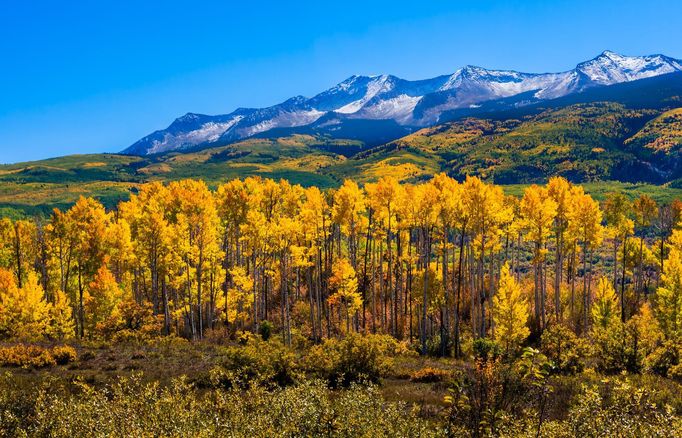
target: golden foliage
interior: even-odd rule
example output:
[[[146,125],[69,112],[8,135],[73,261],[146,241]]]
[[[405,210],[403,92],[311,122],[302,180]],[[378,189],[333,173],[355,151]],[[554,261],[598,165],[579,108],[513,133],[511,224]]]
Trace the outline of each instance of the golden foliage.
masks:
[[[498,290],[493,299],[493,307],[494,335],[495,339],[503,345],[507,353],[514,352],[529,335],[530,331],[527,325],[527,321],[529,316],[529,306],[524,297],[521,288],[514,279],[510,272],[508,264],[505,264],[500,271],[500,277]]]

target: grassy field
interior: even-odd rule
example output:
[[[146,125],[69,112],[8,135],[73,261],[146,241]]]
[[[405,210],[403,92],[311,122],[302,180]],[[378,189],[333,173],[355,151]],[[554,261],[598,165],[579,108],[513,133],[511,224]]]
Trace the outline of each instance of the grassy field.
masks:
[[[41,172],[41,178],[32,177],[21,180],[5,179],[0,175],[0,217],[48,216],[54,208],[67,209],[82,195],[96,198],[108,208],[113,208],[121,201],[129,198],[143,183],[157,180],[168,181],[185,178],[202,178],[212,187],[231,179],[249,176],[260,176],[277,180],[285,179],[295,184],[331,188],[339,186],[344,178],[352,178],[361,183],[372,182],[385,175],[391,175],[402,181],[415,183],[429,178],[440,170],[436,161],[417,153],[405,152],[379,161],[339,159],[333,168],[334,172],[327,173],[322,166],[318,173],[309,168],[324,160],[334,160],[334,157],[317,157],[293,158],[286,162],[279,162],[275,165],[240,163],[220,164],[216,163],[191,165],[185,156],[166,167],[167,163],[151,163],[133,173],[116,172],[110,168],[100,169],[101,174],[78,181],[59,181],[57,173],[71,174],[71,168],[64,169],[57,166],[50,170]],[[674,199],[682,199],[682,189],[671,185],[636,184],[613,181],[583,182],[584,189],[597,199],[602,201],[609,193],[621,192],[633,199],[645,193],[659,203],[668,203]],[[528,184],[503,184],[506,194],[521,196]],[[125,174],[129,177],[115,180],[107,179],[105,174]],[[113,157],[105,155],[96,158]]]

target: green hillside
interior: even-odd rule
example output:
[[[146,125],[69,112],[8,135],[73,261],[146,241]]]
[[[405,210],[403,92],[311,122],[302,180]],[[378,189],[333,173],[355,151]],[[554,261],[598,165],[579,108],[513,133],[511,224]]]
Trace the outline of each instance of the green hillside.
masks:
[[[470,119],[423,130],[394,143],[401,147],[414,147],[431,152],[445,160],[444,169],[456,176],[474,174],[491,179],[500,184],[527,182],[541,182],[549,176],[560,175],[576,182],[611,180],[661,183],[676,176],[671,170],[659,171],[661,163],[650,154],[625,144],[627,140],[634,136],[651,120],[658,116],[661,112],[657,110],[633,110],[616,103],[575,104],[565,108],[544,111],[537,115],[503,121]]]
[[[31,162],[0,166],[0,213],[7,215],[48,214],[52,208],[68,206],[81,195],[95,196],[108,206],[113,206],[141,184],[150,181],[168,181],[186,178],[201,178],[214,186],[230,178],[259,176],[326,188],[338,186],[346,177],[363,183],[374,181],[385,175],[392,175],[402,181],[415,182],[442,171],[458,178],[473,174],[509,187],[511,192],[525,184],[543,182],[550,176],[561,175],[575,182],[584,183],[598,195],[616,189],[636,193],[644,191],[661,200],[676,196],[682,187],[682,166],[678,165],[682,139],[682,108],[632,109],[620,103],[598,102],[573,104],[562,108],[553,108],[509,119],[469,118],[424,129],[382,146],[366,150],[359,141],[300,134],[272,139],[251,139],[225,146],[192,152],[143,157],[108,154],[78,155]]]

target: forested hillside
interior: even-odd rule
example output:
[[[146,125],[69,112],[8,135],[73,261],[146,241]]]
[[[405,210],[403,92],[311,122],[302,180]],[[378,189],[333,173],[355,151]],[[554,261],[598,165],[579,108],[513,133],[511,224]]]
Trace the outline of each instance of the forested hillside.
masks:
[[[95,430],[101,435],[120,434],[125,421],[138,434],[169,435],[247,434],[251,422],[256,435],[268,436],[285,426],[294,435],[445,435],[644,436],[679,433],[682,406],[679,393],[682,322],[682,203],[658,203],[644,194],[632,201],[621,193],[611,193],[600,202],[562,177],[525,188],[521,196],[505,195],[501,187],[472,176],[460,182],[442,173],[425,182],[411,185],[388,175],[362,187],[350,179],[331,191],[254,177],[226,182],[213,190],[199,180],[146,184],[111,210],[89,197],[42,220],[0,220],[0,365],[56,371],[64,381],[41,380],[42,373],[17,371],[15,383],[1,385],[0,429],[58,436]],[[109,380],[137,370],[145,373],[120,386],[107,387]]]

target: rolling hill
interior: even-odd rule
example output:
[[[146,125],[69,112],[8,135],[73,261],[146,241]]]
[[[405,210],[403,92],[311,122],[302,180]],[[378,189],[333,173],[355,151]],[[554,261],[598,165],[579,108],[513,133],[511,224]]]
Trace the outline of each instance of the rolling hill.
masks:
[[[303,185],[315,185],[325,188],[338,186],[346,177],[362,183],[373,181],[384,175],[392,175],[402,181],[412,182],[426,179],[441,171],[461,179],[468,175],[478,175],[495,183],[507,185],[512,192],[520,185],[545,181],[550,176],[561,175],[575,182],[587,183],[596,194],[618,187],[627,190],[646,190],[661,200],[681,192],[675,187],[682,187],[682,73],[673,73],[635,81],[590,89],[581,93],[521,106],[489,102],[470,115],[451,113],[451,121],[421,129],[397,139],[372,147],[359,138],[338,138],[308,128],[295,132],[274,129],[275,137],[258,136],[216,147],[141,156],[118,154],[77,155],[32,162],[0,166],[0,214],[48,214],[53,207],[66,207],[82,195],[96,196],[109,207],[126,197],[144,182],[199,178],[214,186],[227,179],[250,176],[281,178]],[[385,132],[378,129],[377,138]]]

